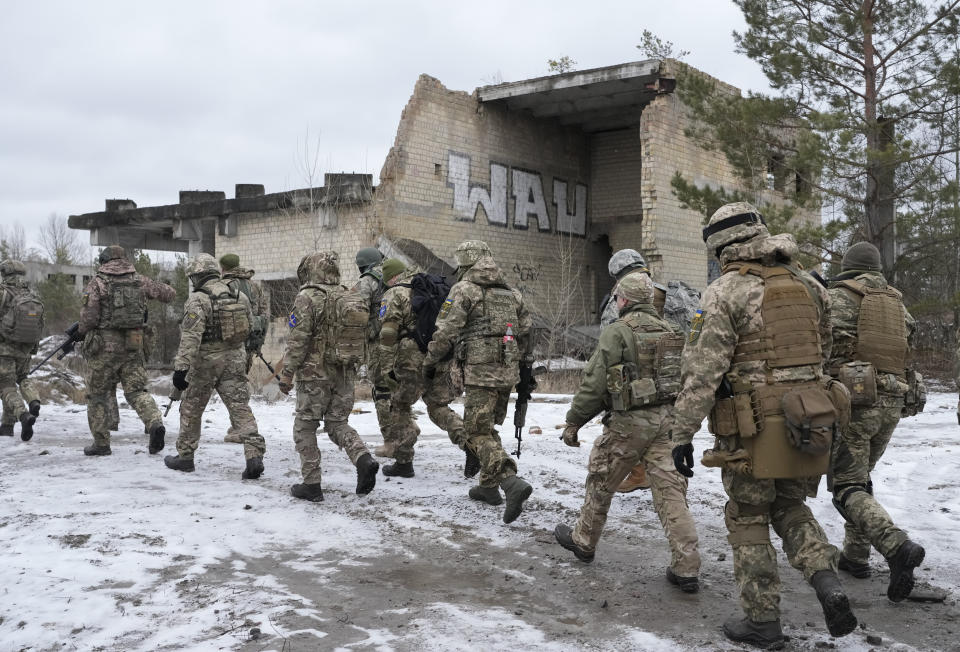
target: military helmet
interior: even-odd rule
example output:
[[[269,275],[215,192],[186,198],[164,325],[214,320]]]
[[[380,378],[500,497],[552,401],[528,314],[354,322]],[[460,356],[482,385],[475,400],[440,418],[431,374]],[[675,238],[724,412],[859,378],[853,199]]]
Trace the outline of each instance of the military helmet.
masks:
[[[5,278],[14,275],[26,275],[26,270],[24,264],[18,260],[6,259],[0,262],[0,274]]]
[[[186,268],[186,273],[187,277],[200,276],[215,275],[219,276],[220,271],[216,260],[211,254],[201,253],[192,259],[188,264]]]
[[[222,256],[221,256],[219,260],[221,268],[225,271],[233,270],[238,267],[240,263],[240,259],[238,255],[233,253],[228,253]]]
[[[857,243],[850,247],[844,255],[841,262],[841,271],[855,270],[876,271],[880,271],[882,268],[880,252],[873,244],[864,241]]]
[[[639,269],[648,273],[645,260],[641,254],[633,249],[621,249],[613,254],[608,263],[608,271],[611,277],[616,278],[624,272],[633,269]]]
[[[360,271],[365,271],[365,269],[381,262],[384,258],[382,253],[375,247],[367,247],[361,249],[357,252],[355,261],[357,266]]]
[[[615,296],[626,299],[629,303],[653,303],[654,285],[648,274],[628,274],[619,281],[615,289]]]
[[[102,250],[99,255],[99,262],[103,264],[111,260],[118,259],[126,259],[127,255],[125,249],[118,245],[110,245]]]
[[[339,283],[340,275],[339,264],[339,256],[337,252],[329,250],[312,253],[304,256],[298,267],[298,278],[301,283],[319,283],[334,284]]]
[[[720,207],[710,218],[708,224],[703,230],[703,239],[710,251],[714,252],[718,259],[723,248],[731,244],[747,241],[759,235],[769,235],[764,218],[754,206],[746,202],[735,202]]]
[[[492,255],[492,252],[486,242],[478,240],[469,240],[460,243],[457,247],[454,254],[458,267],[465,268],[472,266],[484,255]]]

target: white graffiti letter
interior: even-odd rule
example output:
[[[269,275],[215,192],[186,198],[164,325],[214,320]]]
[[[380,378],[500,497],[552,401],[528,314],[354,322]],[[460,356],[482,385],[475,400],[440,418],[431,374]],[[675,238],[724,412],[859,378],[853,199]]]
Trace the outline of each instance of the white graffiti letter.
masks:
[[[454,198],[453,207],[458,219],[464,221],[474,221],[478,204],[482,206],[487,217],[488,223],[499,226],[507,226],[506,196],[507,170],[503,165],[490,164],[491,193],[481,186],[470,187],[470,156],[448,152],[448,185],[454,189]]]
[[[585,236],[587,207],[587,186],[580,184],[575,185],[575,208],[573,214],[568,213],[567,202],[567,185],[565,181],[554,180],[554,195],[553,202],[557,208],[557,232]]]
[[[515,199],[514,228],[523,229],[528,229],[528,216],[532,216],[538,221],[538,230],[550,232],[551,228],[550,220],[545,201],[540,175],[520,170],[513,170],[513,195]]]

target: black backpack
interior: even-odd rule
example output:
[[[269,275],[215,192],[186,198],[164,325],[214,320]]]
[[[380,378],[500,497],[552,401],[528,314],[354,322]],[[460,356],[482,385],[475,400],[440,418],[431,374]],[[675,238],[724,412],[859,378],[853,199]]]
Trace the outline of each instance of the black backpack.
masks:
[[[422,352],[426,353],[433,334],[436,329],[436,319],[451,288],[444,277],[430,274],[418,273],[411,278],[409,283],[404,283],[400,285],[412,288],[411,300],[412,308],[417,320],[416,330],[410,334]]]

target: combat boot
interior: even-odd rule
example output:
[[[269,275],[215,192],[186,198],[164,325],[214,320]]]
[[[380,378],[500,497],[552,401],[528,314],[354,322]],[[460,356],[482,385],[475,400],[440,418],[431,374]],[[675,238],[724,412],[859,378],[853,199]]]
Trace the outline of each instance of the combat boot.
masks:
[[[33,400],[29,402],[29,406],[28,408],[30,413],[35,417],[39,416],[41,404],[38,400]]]
[[[228,432],[224,438],[224,442],[229,443],[242,443],[242,439],[237,432]]]
[[[374,454],[380,457],[393,457],[397,447],[397,443],[392,441],[385,441],[383,445],[379,446],[374,449]]]
[[[383,474],[386,476],[395,476],[407,478],[411,478],[415,476],[414,468],[411,462],[403,463],[395,462],[395,463],[383,466]]]
[[[506,498],[506,505],[503,517],[503,522],[508,524],[517,519],[522,511],[524,502],[529,498],[532,492],[532,486],[518,476],[514,475],[507,478],[500,483]]]
[[[564,524],[559,524],[555,527],[554,534],[555,538],[562,547],[574,553],[577,559],[586,563],[592,562],[595,556],[595,553],[582,548],[575,543],[572,538],[572,529],[568,526]]]
[[[779,620],[764,622],[757,622],[744,618],[740,619],[732,618],[724,623],[723,630],[728,639],[733,641],[747,643],[763,649],[773,650],[782,649],[786,643]]]
[[[680,588],[681,591],[692,594],[699,592],[699,582],[698,577],[682,576],[676,575],[669,566],[666,571],[666,578],[669,583]]]
[[[194,459],[181,457],[179,454],[175,456],[165,456],[164,461],[165,464],[168,468],[184,472],[191,472],[195,471]]]
[[[467,495],[472,499],[477,500],[495,506],[502,504],[503,500],[498,487],[483,487],[478,485],[470,488]]]
[[[869,563],[862,563],[851,560],[841,553],[839,558],[838,565],[839,570],[845,571],[855,578],[862,579],[868,578],[872,575],[872,570]]]
[[[375,488],[377,473],[380,467],[379,463],[375,461],[369,453],[365,453],[358,458],[356,464],[357,480],[356,493],[360,495],[368,494]],[[410,476],[403,477],[413,477],[412,464],[408,464],[410,467]],[[387,468],[386,466],[383,471],[386,475]]]
[[[840,637],[847,635],[857,627],[857,620],[851,610],[849,601],[843,590],[839,580],[835,572],[831,570],[823,570],[815,573],[810,581],[821,604],[829,633],[833,636]]]
[[[31,439],[33,435],[33,426],[37,417],[29,412],[25,412],[20,415],[19,419],[21,426],[21,438],[23,441],[27,441]]]
[[[888,598],[894,602],[899,602],[905,599],[911,592],[914,586],[913,570],[922,563],[925,555],[924,548],[908,539],[897,549],[896,553],[887,560],[890,568],[890,580],[887,592]]]
[[[264,466],[262,460],[262,456],[254,456],[246,460],[246,468],[242,473],[242,479],[258,479],[264,471]]]
[[[165,444],[165,428],[163,424],[158,422],[153,424],[149,427],[149,445],[148,450],[150,454],[155,454],[164,448]]]
[[[84,447],[83,451],[86,456],[104,456],[111,455],[112,451],[109,444],[101,446],[102,445],[93,444]]]
[[[623,493],[629,493],[641,489],[648,489],[651,483],[647,480],[645,470],[642,464],[638,464],[631,471],[618,487],[616,492]]]
[[[474,478],[481,469],[481,461],[469,448],[465,449],[466,455],[464,470],[464,478]]]
[[[0,427],[0,436],[8,436],[12,437],[14,434],[14,426],[11,424],[2,424]]]
[[[320,482],[310,484],[302,483],[292,485],[290,491],[293,496],[297,498],[313,502],[322,502],[324,499]]]

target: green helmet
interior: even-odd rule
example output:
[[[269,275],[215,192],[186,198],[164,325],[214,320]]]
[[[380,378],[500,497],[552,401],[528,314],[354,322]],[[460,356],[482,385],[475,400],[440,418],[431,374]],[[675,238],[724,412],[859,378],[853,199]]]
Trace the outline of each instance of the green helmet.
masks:
[[[337,252],[330,250],[315,252],[304,256],[298,267],[298,278],[301,284],[311,283],[328,284],[338,284],[340,279],[339,262],[339,256]]]
[[[872,243],[865,242],[859,242],[850,247],[844,255],[841,262],[841,271],[844,272],[850,270],[878,271],[882,270],[881,258],[879,250]]]
[[[99,255],[99,262],[103,264],[111,260],[120,259],[126,259],[127,255],[125,249],[118,245],[110,245],[102,250]]]
[[[0,274],[5,278],[16,275],[26,275],[26,270],[24,264],[18,260],[6,259],[0,262]]]
[[[722,250],[728,245],[747,241],[759,235],[770,235],[763,218],[759,211],[752,205],[746,202],[735,202],[720,207],[710,218],[708,224],[703,230],[703,239],[709,249],[719,258]]]
[[[467,268],[473,265],[484,255],[492,255],[492,252],[486,242],[477,240],[468,240],[460,243],[457,247],[454,254],[458,267],[463,268]]]
[[[219,259],[221,268],[225,271],[233,270],[239,266],[240,262],[239,256],[233,253],[229,253],[224,255]]]
[[[648,275],[643,273],[636,273],[632,274],[628,274],[618,281],[614,291],[616,296],[625,299],[631,303],[652,303],[654,291],[654,284]]]
[[[371,247],[367,247],[359,250],[356,255],[356,263],[358,268],[361,272],[372,266],[380,263],[383,259],[383,255],[377,248]]]
[[[219,276],[220,271],[216,260],[211,254],[202,253],[193,258],[188,264],[186,268],[186,275],[189,277],[200,277],[214,275]]]

